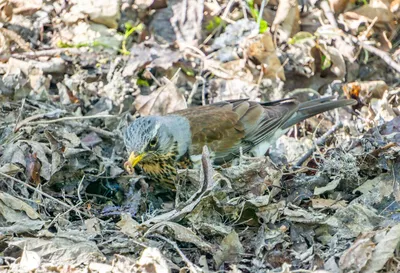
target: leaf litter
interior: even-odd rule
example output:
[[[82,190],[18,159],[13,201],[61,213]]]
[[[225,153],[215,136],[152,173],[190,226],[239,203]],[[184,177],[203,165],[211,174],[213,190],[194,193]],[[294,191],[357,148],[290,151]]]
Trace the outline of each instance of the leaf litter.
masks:
[[[397,25],[399,21],[399,2],[375,0],[364,1],[330,0],[326,2],[310,1],[300,4],[295,1],[125,1],[29,1],[7,0],[0,4],[0,208],[1,269],[11,272],[301,272],[399,272],[400,131],[399,64]],[[122,168],[127,157],[122,138],[125,127],[139,115],[160,115],[184,108],[231,99],[246,98],[259,101],[295,96],[304,101],[321,96],[345,96],[359,101],[353,108],[340,109],[311,118],[295,126],[272,147],[266,156],[258,158],[242,155],[230,165],[219,167],[212,166],[208,149],[204,147],[200,169],[180,170],[176,190],[161,187],[141,176],[129,176]]]

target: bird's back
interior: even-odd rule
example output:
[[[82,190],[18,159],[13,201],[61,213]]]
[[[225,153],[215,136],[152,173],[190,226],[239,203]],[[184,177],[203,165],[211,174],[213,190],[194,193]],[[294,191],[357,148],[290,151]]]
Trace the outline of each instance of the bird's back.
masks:
[[[245,100],[238,100],[221,102],[214,104],[186,109],[172,113],[171,114],[184,116],[188,119],[190,124],[192,137],[192,143],[191,154],[196,155],[200,154],[203,146],[206,145],[214,152],[214,163],[219,164],[229,161],[240,154],[240,146],[245,154],[255,146],[259,144],[272,135],[280,125],[287,121],[298,108],[297,100],[289,99],[266,103],[261,103]]]

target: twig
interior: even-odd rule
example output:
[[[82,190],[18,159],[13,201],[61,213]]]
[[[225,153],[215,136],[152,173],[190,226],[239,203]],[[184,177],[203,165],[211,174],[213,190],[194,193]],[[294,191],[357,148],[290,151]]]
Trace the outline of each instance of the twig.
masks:
[[[52,118],[50,117],[58,116],[64,113],[66,113],[66,111],[58,109],[45,113],[38,114],[28,117],[21,121],[17,123],[16,124],[14,128],[14,132],[16,132],[22,127],[30,123],[31,121],[42,118],[47,117]],[[25,100],[25,98],[21,107],[22,110]]]
[[[38,51],[32,51],[21,53],[16,54],[12,54],[11,57],[18,58],[31,58],[47,56],[56,56],[62,54],[60,53],[65,53],[67,52],[71,54],[80,54],[85,53],[85,52],[77,48],[61,48],[59,49],[44,50]]]
[[[374,54],[379,57],[384,61],[393,69],[397,72],[400,73],[400,64],[396,62],[391,58],[389,54],[375,47],[364,43],[365,42],[360,41],[355,38],[353,39],[356,39],[356,44],[360,45],[362,47],[369,52]]]
[[[89,218],[93,217],[92,216],[68,204],[59,200],[44,192],[34,187],[23,181],[8,175],[2,172],[0,172],[0,175],[9,179],[13,180],[13,181],[21,184],[34,191],[38,192],[44,196],[67,208],[73,210],[78,213],[79,213]]]
[[[263,11],[265,7],[268,2],[269,1],[263,0],[262,1],[259,12],[257,20],[257,24],[259,27],[262,19],[263,13]]]
[[[178,253],[182,259],[187,265],[191,273],[203,272],[203,270],[191,262],[180,249],[176,243],[177,242],[172,241],[165,237],[161,235],[152,234],[151,236],[162,240],[168,243],[173,246],[173,247]]]
[[[235,0],[230,0],[227,5],[221,17],[221,19],[222,19],[227,22],[230,23],[234,23],[234,21],[228,18],[227,17],[228,13],[229,13],[231,8],[234,1]]]
[[[202,190],[203,193],[207,188],[211,188],[214,184],[213,177],[213,170],[211,161],[210,156],[209,150],[208,150],[207,146],[204,146],[203,148],[201,161],[202,163],[202,168],[204,176],[204,181],[203,186],[201,190]]]
[[[34,122],[29,123],[29,125],[49,124],[65,121],[76,120],[92,119],[99,118],[110,118],[117,117],[114,115],[93,115],[91,116],[83,116],[69,117],[65,117],[52,120],[45,120]]]
[[[360,38],[360,40],[364,41],[367,37],[368,34],[371,30],[377,21],[378,17],[376,15],[374,19],[372,22],[371,22],[367,29],[364,33]]]
[[[323,135],[319,138],[316,141],[314,146],[306,153],[305,153],[295,165],[295,167],[300,167],[312,154],[316,149],[316,146],[320,146],[324,144],[327,140],[327,138],[337,130],[343,126],[343,123],[340,121],[338,121],[334,126]]]
[[[320,7],[324,12],[324,13],[330,24],[336,28],[338,28],[338,25],[334,15],[328,3],[328,1],[321,1]]]
[[[22,101],[18,116],[16,120],[16,123],[14,127],[14,132],[18,131],[17,130],[17,125],[19,122],[22,115],[23,109],[25,105],[25,98],[23,98]]]
[[[88,129],[98,134],[108,137],[115,137],[115,133],[107,131],[103,129],[92,126],[87,126]],[[81,127],[87,127],[85,126],[81,125],[83,126]]]

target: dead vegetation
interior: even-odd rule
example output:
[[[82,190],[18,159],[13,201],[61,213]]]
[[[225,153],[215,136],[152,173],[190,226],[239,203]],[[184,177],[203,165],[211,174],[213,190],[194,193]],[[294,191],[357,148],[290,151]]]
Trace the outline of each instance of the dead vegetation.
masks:
[[[399,272],[400,130],[400,37],[399,32],[400,2],[377,0],[355,1],[339,0],[298,2],[291,0],[270,1],[260,0],[191,0],[89,1],[3,0],[0,4],[0,238],[0,268],[6,272],[335,272]],[[233,165],[216,168],[211,165],[207,148],[203,152],[201,169],[181,170],[176,191],[155,185],[139,176],[130,176],[123,171],[123,163],[127,157],[122,138],[123,129],[138,115],[161,114],[193,106],[243,97],[259,101],[295,96],[302,100],[329,95],[337,95],[357,99],[359,105],[318,116],[299,124],[279,140],[266,157],[254,159],[243,154]]]

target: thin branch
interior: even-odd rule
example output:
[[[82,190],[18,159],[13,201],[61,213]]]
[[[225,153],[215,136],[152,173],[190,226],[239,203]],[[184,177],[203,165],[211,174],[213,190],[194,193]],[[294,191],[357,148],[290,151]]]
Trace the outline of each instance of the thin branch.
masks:
[[[50,120],[43,120],[34,122],[30,122],[21,126],[18,127],[21,127],[29,124],[30,125],[48,124],[55,123],[65,121],[69,121],[74,120],[72,121],[89,119],[102,118],[110,118],[117,117],[114,115],[93,115],[91,116],[84,116],[66,117]]]
[[[151,236],[162,240],[170,244],[175,249],[182,259],[187,265],[191,273],[203,272],[203,270],[191,262],[186,256],[180,249],[176,243],[177,242],[172,241],[165,237],[161,235],[152,234]]]
[[[18,58],[33,58],[47,56],[56,56],[67,52],[73,54],[82,54],[87,52],[77,48],[61,48],[59,49],[55,49],[36,51],[32,51],[15,54],[12,54],[11,57]]]
[[[384,61],[393,69],[397,72],[400,73],[400,64],[394,61],[388,53],[365,43],[361,41],[358,40],[355,42],[369,52],[374,54],[379,57]]]
[[[295,165],[295,167],[300,167],[312,154],[316,149],[316,146],[321,146],[325,144],[327,140],[327,138],[344,125],[343,124],[341,121],[338,121],[334,126],[323,135],[319,138],[316,141],[314,146],[306,153],[305,153]]]

